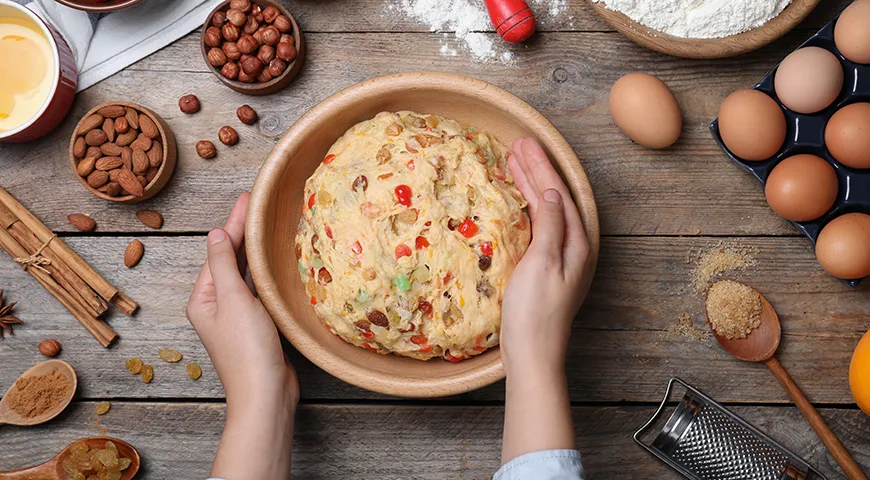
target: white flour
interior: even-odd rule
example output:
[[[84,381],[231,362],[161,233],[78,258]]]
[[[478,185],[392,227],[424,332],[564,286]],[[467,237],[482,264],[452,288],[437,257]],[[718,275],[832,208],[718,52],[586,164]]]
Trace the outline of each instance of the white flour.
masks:
[[[605,4],[607,8],[621,12],[641,24],[674,36],[689,38],[719,38],[737,34],[760,26],[779,15],[792,0],[593,0]]]
[[[511,66],[514,62],[514,54],[505,42],[497,36],[491,23],[483,0],[389,0],[385,11],[391,14],[403,13],[428,26],[431,32],[454,32],[455,38],[445,35],[440,36],[442,45],[440,52],[442,56],[456,56],[460,48],[470,53],[473,59],[481,61],[496,61]],[[552,20],[562,14],[568,9],[568,0],[526,0],[539,19],[544,14]]]

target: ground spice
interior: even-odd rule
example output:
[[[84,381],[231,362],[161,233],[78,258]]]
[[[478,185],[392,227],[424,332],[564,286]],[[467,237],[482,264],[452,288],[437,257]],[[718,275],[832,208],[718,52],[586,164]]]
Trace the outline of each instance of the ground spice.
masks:
[[[708,316],[711,326],[716,333],[729,339],[744,338],[761,324],[761,318],[762,304],[760,296],[755,290],[741,283],[730,280],[722,280],[713,284],[708,291],[706,304]]]
[[[9,394],[9,405],[12,410],[24,418],[34,418],[55,409],[68,398],[72,387],[70,380],[57,370],[53,370],[47,374],[25,376],[16,381],[12,390]]]
[[[706,291],[711,281],[717,276],[738,270],[743,270],[756,264],[755,258],[759,253],[756,248],[742,246],[731,243],[720,242],[705,250],[693,253],[694,258],[689,258],[691,264],[693,259],[697,264],[692,272],[691,286],[698,294]]]

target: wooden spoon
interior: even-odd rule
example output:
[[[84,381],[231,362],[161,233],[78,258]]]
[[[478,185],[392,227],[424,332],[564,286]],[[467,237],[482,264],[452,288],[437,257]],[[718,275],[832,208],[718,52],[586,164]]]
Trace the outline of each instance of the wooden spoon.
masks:
[[[753,289],[760,297],[762,306],[761,325],[750,333],[746,338],[729,339],[716,333],[709,319],[709,311],[707,311],[707,320],[715,337],[724,349],[738,359],[751,362],[764,362],[777,379],[850,480],[868,480],[859,466],[822,418],[775,356],[781,337],[781,325],[777,313],[765,297]]]
[[[18,470],[6,472],[0,472],[0,480],[71,480],[65,472],[62,467],[62,462],[71,455],[70,449],[75,442],[65,447],[57,456],[40,465]],[[106,437],[95,437],[78,440],[86,442],[90,449],[104,449],[106,441],[111,441],[117,446],[120,457],[130,458],[131,462],[130,466],[122,472],[121,480],[131,480],[136,474],[140,466],[140,458],[138,453],[132,446],[125,442],[114,438]]]
[[[61,360],[49,360],[38,364],[23,373],[19,378],[23,378],[29,376],[49,373],[54,370],[58,371],[70,380],[71,387],[68,393],[68,397],[58,404],[56,408],[48,410],[37,416],[32,418],[27,418],[20,415],[10,408],[9,394],[16,388],[17,379],[12,385],[0,401],[0,425],[5,424],[9,424],[21,426],[30,426],[40,424],[49,421],[58,415],[68,406],[74,395],[77,385],[77,378],[74,369],[67,363]]]

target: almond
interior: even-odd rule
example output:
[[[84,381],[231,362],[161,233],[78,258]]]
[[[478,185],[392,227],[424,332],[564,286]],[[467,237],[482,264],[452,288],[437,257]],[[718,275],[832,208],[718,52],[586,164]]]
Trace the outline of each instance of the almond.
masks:
[[[78,131],[79,135],[83,135],[94,129],[102,126],[104,121],[104,117],[99,114],[95,113],[83,119],[79,126]]]
[[[107,137],[109,142],[113,142],[115,138],[114,122],[111,118],[106,118],[103,123],[102,128]]]
[[[123,165],[123,163],[120,157],[102,157],[96,161],[95,166],[95,170],[110,171],[119,168]]]
[[[130,144],[130,148],[142,150],[144,152],[150,149],[152,144],[152,140],[148,137],[141,133],[137,137],[135,141]]]
[[[157,175],[160,169],[159,167],[150,167],[148,171],[145,176],[147,183],[151,183]]]
[[[109,179],[110,182],[118,182],[118,179],[119,175],[123,168],[118,168],[108,171]]]
[[[88,132],[85,136],[85,141],[87,145],[92,146],[99,146],[107,141],[107,137],[105,133],[100,129],[93,129]]]
[[[68,221],[78,230],[84,232],[93,232],[96,228],[96,222],[91,218],[85,215],[76,213],[67,216]]]
[[[133,150],[129,147],[123,147],[122,151],[120,156],[125,167],[132,170],[132,156]]]
[[[73,149],[73,153],[75,158],[84,158],[87,148],[86,143],[83,136],[79,136],[74,143]]]
[[[93,146],[89,146],[85,154],[85,158],[90,157],[99,158],[103,156],[101,151],[99,147]]]
[[[106,188],[105,193],[110,196],[113,197],[117,196],[120,194],[121,190],[120,184],[116,182],[111,182],[106,185]]]
[[[131,129],[125,133],[117,135],[115,143],[120,146],[125,147],[130,145],[134,141],[135,141],[139,133],[135,129]]]
[[[80,177],[87,177],[90,173],[94,171],[95,167],[95,163],[97,159],[93,157],[87,157],[80,161],[76,169],[77,173]]]
[[[137,149],[133,149],[132,158],[132,171],[137,174],[144,174],[149,167],[149,159],[146,154],[146,153],[141,150]]]
[[[139,116],[137,111],[131,108],[127,107],[125,117],[127,119],[129,127],[132,129],[139,129]]]
[[[98,188],[105,184],[109,179],[108,174],[104,171],[96,170],[89,174],[87,178],[88,185],[94,188]]]
[[[144,246],[140,240],[134,239],[127,247],[124,254],[124,263],[127,268],[131,268],[137,265],[141,260],[144,254]]]
[[[117,181],[124,190],[135,196],[141,197],[144,192],[143,186],[133,172],[127,169],[121,169],[117,176]]]
[[[137,179],[140,183],[143,188],[146,186],[147,186],[148,183],[144,175],[137,175]]]
[[[164,220],[161,214],[154,210],[141,210],[136,213],[137,217],[144,225],[153,229],[159,229],[162,227]]]
[[[147,153],[149,161],[151,167],[157,167],[161,165],[163,161],[163,151],[162,144],[158,142],[153,142],[151,149]]]
[[[124,147],[119,146],[114,143],[105,143],[100,146],[101,153],[107,156],[119,157]]]
[[[98,113],[104,117],[112,118],[112,119],[120,117],[125,115],[126,111],[125,107],[118,105],[109,105],[99,109]]]
[[[149,138],[152,139],[156,138],[159,134],[159,130],[153,120],[147,115],[141,115],[139,119],[140,128],[143,134]]]

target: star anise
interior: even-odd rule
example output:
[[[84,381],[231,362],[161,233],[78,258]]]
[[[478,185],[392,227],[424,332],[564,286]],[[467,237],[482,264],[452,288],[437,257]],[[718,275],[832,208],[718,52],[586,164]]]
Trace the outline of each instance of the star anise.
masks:
[[[13,333],[12,325],[20,324],[24,323],[20,319],[11,313],[16,303],[4,304],[3,294],[3,290],[0,288],[0,338],[3,338],[4,332],[11,334]]]

